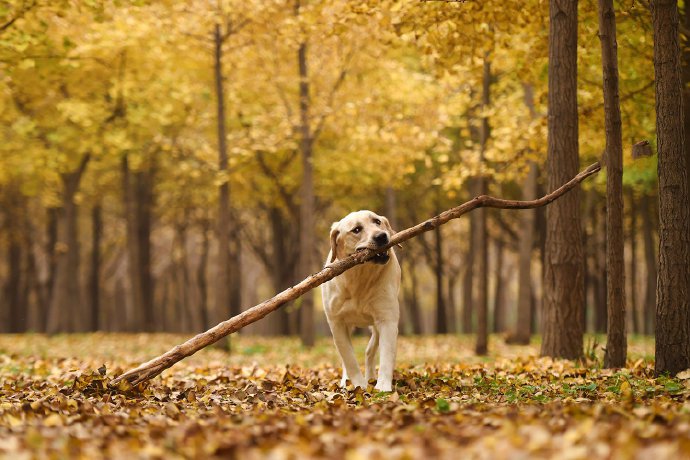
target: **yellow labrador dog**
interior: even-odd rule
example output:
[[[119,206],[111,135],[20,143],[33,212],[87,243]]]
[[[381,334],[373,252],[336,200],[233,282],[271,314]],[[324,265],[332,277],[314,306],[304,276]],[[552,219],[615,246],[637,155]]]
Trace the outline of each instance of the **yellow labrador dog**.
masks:
[[[375,353],[380,346],[379,372],[375,388],[380,391],[392,392],[392,380],[395,361],[399,314],[398,294],[401,277],[401,270],[394,251],[389,250],[321,285],[324,308],[337,350],[343,362],[343,375],[340,386],[345,386],[348,377],[355,387],[366,387],[368,381],[375,376]],[[331,247],[326,264],[331,263],[364,249],[376,249],[386,245],[394,233],[387,219],[370,211],[362,210],[350,214],[332,225],[330,236]],[[372,335],[365,352],[365,375],[361,374],[351,342],[350,335],[353,328],[371,326]]]

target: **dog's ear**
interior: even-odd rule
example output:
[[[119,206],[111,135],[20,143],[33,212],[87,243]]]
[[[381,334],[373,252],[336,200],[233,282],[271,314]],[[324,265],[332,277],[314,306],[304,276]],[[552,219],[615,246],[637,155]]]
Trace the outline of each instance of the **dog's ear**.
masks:
[[[391,236],[395,234],[396,232],[397,231],[393,230],[387,218],[383,216],[381,216],[381,220],[383,225],[386,230],[388,230]]]
[[[337,241],[339,234],[338,226],[338,222],[334,222],[331,227],[330,237],[331,251],[331,257],[329,263],[331,263],[335,261],[337,257]]]
[[[391,236],[392,236],[396,233],[398,233],[394,230],[393,230],[391,225],[387,218],[383,216],[381,216],[381,220],[383,225],[385,229],[389,231],[390,235]],[[397,246],[402,249],[402,245],[398,243]]]

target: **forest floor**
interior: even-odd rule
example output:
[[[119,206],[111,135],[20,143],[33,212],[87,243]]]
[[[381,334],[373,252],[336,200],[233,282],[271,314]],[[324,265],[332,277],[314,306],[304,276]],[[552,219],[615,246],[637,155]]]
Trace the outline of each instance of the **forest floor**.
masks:
[[[678,378],[653,378],[652,339],[631,337],[628,369],[616,370],[601,369],[602,351],[593,337],[588,338],[587,358],[579,363],[538,358],[538,346],[506,346],[498,336],[491,339],[491,356],[475,358],[471,336],[405,337],[400,338],[394,393],[379,393],[372,389],[344,390],[337,387],[341,371],[330,339],[322,338],[312,350],[301,349],[298,340],[241,336],[232,338],[233,354],[209,348],[181,362],[143,388],[110,391],[105,385],[112,377],[171,348],[186,337],[167,334],[100,334],[49,336],[38,335],[0,335],[0,458],[265,458],[383,459],[406,458],[615,458],[665,459],[690,457],[690,372],[681,373]],[[355,344],[361,361],[367,338],[357,336]]]

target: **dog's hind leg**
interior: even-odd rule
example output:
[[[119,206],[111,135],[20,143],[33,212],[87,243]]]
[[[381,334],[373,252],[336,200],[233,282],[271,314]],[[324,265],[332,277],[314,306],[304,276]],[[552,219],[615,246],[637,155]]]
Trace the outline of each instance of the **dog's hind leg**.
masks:
[[[374,379],[376,374],[375,367],[375,360],[376,354],[378,350],[379,344],[379,334],[378,330],[374,325],[370,329],[372,334],[370,339],[366,348],[365,357],[365,379],[368,383],[370,379]]]

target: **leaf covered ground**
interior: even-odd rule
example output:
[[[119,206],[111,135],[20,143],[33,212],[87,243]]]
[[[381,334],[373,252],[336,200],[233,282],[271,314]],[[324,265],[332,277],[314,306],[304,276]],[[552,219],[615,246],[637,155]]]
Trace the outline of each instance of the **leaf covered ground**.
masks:
[[[690,379],[683,373],[677,378],[653,378],[650,339],[632,339],[628,370],[613,371],[600,368],[601,350],[590,342],[587,360],[578,363],[538,358],[538,346],[508,347],[497,338],[492,341],[492,356],[482,358],[473,357],[471,337],[400,338],[394,394],[382,394],[372,389],[344,390],[337,386],[340,372],[330,339],[322,339],[313,350],[303,350],[296,339],[234,337],[230,356],[219,349],[204,350],[173,367],[144,387],[112,392],[105,384],[115,375],[157,355],[185,339],[174,335],[93,334],[49,337],[38,335],[0,335],[0,458],[264,458],[453,458],[684,458],[690,456]],[[354,342],[361,358],[367,340],[360,336]]]

